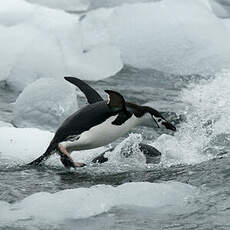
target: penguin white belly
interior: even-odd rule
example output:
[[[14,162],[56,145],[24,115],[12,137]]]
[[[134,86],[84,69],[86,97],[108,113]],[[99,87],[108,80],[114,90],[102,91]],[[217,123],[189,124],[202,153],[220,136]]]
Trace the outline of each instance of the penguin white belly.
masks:
[[[139,120],[135,115],[134,115],[121,125],[113,125],[112,122],[116,119],[117,115],[109,118],[105,121],[102,123],[98,125],[93,127],[87,131],[84,132],[74,140],[70,141],[66,141],[62,143],[69,151],[80,150],[90,149],[95,148],[106,145],[112,142],[118,138],[119,137],[125,134],[134,127],[138,125],[140,121]]]

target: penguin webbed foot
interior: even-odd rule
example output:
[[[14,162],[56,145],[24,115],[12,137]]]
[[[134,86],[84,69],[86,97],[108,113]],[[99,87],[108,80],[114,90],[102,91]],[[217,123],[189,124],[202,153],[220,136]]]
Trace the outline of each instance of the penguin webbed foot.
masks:
[[[68,169],[72,167],[73,168],[79,167],[83,167],[87,165],[86,164],[77,162],[74,162],[74,161],[70,155],[67,151],[66,148],[65,148],[60,144],[59,143],[58,147],[60,158],[61,161],[65,168],[69,168]]]

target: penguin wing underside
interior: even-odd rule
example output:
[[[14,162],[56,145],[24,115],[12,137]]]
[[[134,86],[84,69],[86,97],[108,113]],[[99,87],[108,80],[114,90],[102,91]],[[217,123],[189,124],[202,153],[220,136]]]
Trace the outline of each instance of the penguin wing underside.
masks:
[[[73,77],[64,77],[65,79],[66,80],[78,87],[84,94],[86,97],[89,104],[93,104],[100,101],[103,101],[103,99],[98,93],[98,92],[86,83],[83,81],[77,78]]]

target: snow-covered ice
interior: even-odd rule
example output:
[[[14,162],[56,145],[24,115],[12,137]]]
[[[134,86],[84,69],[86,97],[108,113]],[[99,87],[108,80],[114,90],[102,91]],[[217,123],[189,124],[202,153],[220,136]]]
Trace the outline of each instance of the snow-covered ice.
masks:
[[[152,209],[162,210],[170,214],[173,210],[173,213],[183,214],[190,208],[189,205],[196,197],[199,190],[195,187],[190,185],[177,182],[158,183],[140,182],[135,183],[126,183],[116,187],[108,185],[99,185],[88,188],[80,188],[64,190],[53,194],[42,192],[33,194],[18,202],[11,204],[4,201],[0,201],[0,208],[5,211],[0,216],[0,222],[5,224],[14,223],[17,225],[18,221],[22,224],[22,220],[32,221],[32,225],[43,225],[54,223],[56,224],[75,219],[86,218],[107,212],[113,207],[128,207],[132,209],[136,209],[139,207],[154,208]]]
[[[1,52],[0,57],[0,80],[6,80],[8,84],[14,89],[21,92],[27,85],[39,78],[45,77],[58,78],[62,78],[66,75],[77,75],[84,79],[93,80],[98,80],[113,75],[122,68],[122,64],[120,56],[120,51],[116,48],[108,44],[101,43],[89,50],[85,50],[82,46],[82,42],[81,29],[79,23],[79,15],[70,14],[61,10],[52,9],[34,4],[29,3],[21,0],[0,1],[0,48]]]
[[[48,131],[42,130],[35,128],[26,128],[4,127],[0,127],[0,133],[5,135],[0,135],[0,143],[1,147],[0,154],[1,159],[4,159],[7,163],[16,165],[23,165],[33,160],[43,154],[48,146],[54,135],[54,133]],[[106,147],[102,147],[91,150],[73,152],[71,155],[77,161],[86,163],[90,163],[93,158],[94,158],[106,150]],[[58,155],[54,155],[45,163],[48,165],[58,166],[64,168],[60,161]]]
[[[10,87],[20,92],[29,84],[42,77],[61,78],[66,75],[74,75],[86,80],[98,80],[116,74],[123,66],[123,62],[139,68],[151,68],[170,73],[189,74],[197,73],[204,74],[210,74],[230,65],[230,49],[228,45],[230,38],[230,34],[223,21],[214,15],[207,0],[183,0],[146,1],[142,2],[130,1],[120,6],[98,9],[86,12],[83,16],[79,14],[70,14],[62,10],[54,9],[21,0],[0,1],[0,59],[0,80],[6,80]],[[50,0],[48,4],[57,5],[63,1],[55,2]]]
[[[190,74],[195,73],[206,74],[210,74],[230,65],[230,46],[228,46],[230,38],[230,34],[223,24],[221,20],[216,17],[204,1],[194,0],[190,0],[186,1],[182,0],[166,0],[162,1],[147,3],[126,4],[110,9],[99,9],[88,13],[86,17],[82,20],[82,27],[91,28],[95,28],[92,30],[86,30],[83,36],[88,38],[88,40],[83,40],[86,47],[93,45],[98,41],[109,39],[107,42],[114,45],[120,49],[124,63],[132,65],[139,68],[151,68],[166,72],[181,74]],[[96,38],[94,41],[92,37]]]
[[[49,78],[42,78],[27,86],[24,90],[19,96],[16,101],[14,105],[13,116],[13,120],[14,124],[18,127],[34,127],[53,131],[57,129],[65,119],[69,116],[74,112],[78,110],[78,106],[75,87],[67,81]]]
[[[53,136],[53,132],[45,131],[34,128],[26,128],[4,127],[0,127],[0,133],[5,135],[0,135],[1,155],[0,153],[1,158],[6,160],[11,163],[18,164],[23,164],[28,163],[37,157],[38,157],[45,151],[51,140]]]

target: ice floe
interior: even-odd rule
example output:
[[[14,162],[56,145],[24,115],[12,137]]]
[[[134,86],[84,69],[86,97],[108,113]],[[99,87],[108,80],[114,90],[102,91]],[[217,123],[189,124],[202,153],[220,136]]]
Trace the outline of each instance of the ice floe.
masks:
[[[35,128],[26,128],[4,127],[0,127],[0,143],[1,147],[0,152],[0,158],[4,160],[8,165],[24,165],[28,163],[43,154],[48,146],[54,135],[54,133],[47,131],[42,130]],[[106,147],[101,147],[94,149],[90,150],[73,152],[71,155],[77,161],[87,163],[87,164],[91,162],[91,160],[107,149]],[[47,165],[60,167],[64,168],[60,161],[58,156],[54,154],[46,163]]]
[[[25,164],[39,156],[45,151],[53,136],[53,133],[33,128],[26,128],[4,127],[0,127],[0,143],[1,147],[0,154],[1,159],[3,159],[11,163],[18,164]]]
[[[65,119],[78,109],[78,106],[75,87],[64,80],[65,79],[61,80],[49,78],[42,78],[27,86],[17,99],[14,105],[13,116],[13,120],[14,124],[18,127],[34,127],[46,130],[50,130],[55,131],[61,124]]]
[[[230,34],[226,29],[220,19],[218,19],[203,1],[193,0],[186,1],[180,0],[172,1],[168,0],[163,1],[147,3],[125,4],[111,9],[99,9],[88,13],[82,21],[82,27],[95,28],[92,30],[86,30],[84,37],[89,37],[88,41],[84,40],[87,45],[93,44],[97,41],[106,40],[109,36],[109,43],[114,45],[120,49],[124,63],[132,65],[139,68],[151,68],[166,72],[181,74],[190,74],[194,73],[209,74],[220,70],[230,65],[230,47],[226,45],[230,39]],[[96,36],[96,41],[91,38]]]
[[[67,13],[61,10],[52,9],[34,4],[29,3],[22,0],[10,0],[6,2],[0,2],[0,31],[1,35],[0,40],[1,57],[0,70],[0,80],[6,80],[9,86],[18,91],[22,91],[24,87],[41,77],[62,78],[66,75],[77,75],[84,79],[93,80],[98,80],[113,75],[122,68],[122,63],[120,57],[120,51],[116,48],[108,44],[101,43],[89,50],[85,50],[82,46],[82,42],[81,29],[79,23],[79,15],[75,15]]]
[[[113,207],[128,207],[131,209],[138,209],[138,207],[143,207],[161,210],[170,214],[171,212],[184,213],[189,206],[189,202],[191,203],[198,193],[198,189],[190,185],[177,182],[157,183],[140,182],[138,183],[128,183],[115,187],[108,185],[99,185],[88,188],[81,188],[65,190],[52,194],[45,192],[35,193],[18,202],[12,204],[2,201],[0,203],[0,209],[5,211],[0,214],[0,223],[6,225],[12,223],[16,226],[18,225],[22,226],[23,223],[27,225],[31,222],[31,226],[53,224],[59,224],[68,221],[81,218],[86,218],[107,212]]]
[[[0,80],[6,80],[10,87],[20,92],[29,84],[41,77],[61,78],[66,75],[76,75],[83,79],[92,80],[98,80],[116,74],[125,63],[140,68],[151,68],[166,72],[181,74],[191,74],[195,73],[210,74],[230,65],[230,47],[228,46],[230,35],[222,20],[216,17],[210,8],[210,4],[206,1],[192,0],[185,1],[181,0],[172,1],[168,0],[151,2],[147,1],[141,2],[129,1],[120,6],[90,10],[83,15],[77,14],[70,14],[62,10],[53,9],[21,0],[9,0],[0,2],[0,47],[1,51]],[[50,0],[48,5],[62,4],[60,0],[56,2]],[[45,3],[41,0],[40,3]]]
[[[0,127],[12,127],[14,126],[10,123],[2,121],[0,121]]]

